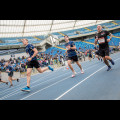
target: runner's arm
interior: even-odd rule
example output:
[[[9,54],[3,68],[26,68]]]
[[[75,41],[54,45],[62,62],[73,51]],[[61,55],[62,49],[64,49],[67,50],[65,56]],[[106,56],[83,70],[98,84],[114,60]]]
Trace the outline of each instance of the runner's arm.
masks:
[[[30,57],[33,58],[38,54],[38,50],[35,48],[31,50],[35,51],[34,52],[34,54]]]
[[[97,41],[99,40],[95,39],[95,43],[94,41],[95,47],[97,45]]]
[[[76,50],[76,46],[74,44],[72,48],[71,46],[70,49],[75,50]]]
[[[109,36],[111,37],[108,39],[107,38],[107,42],[111,42],[109,41],[111,40],[113,36],[110,32]]]
[[[98,40],[98,36],[95,36],[95,40],[94,43],[96,47]]]
[[[33,57],[34,58],[38,53],[38,50],[35,48],[31,49],[35,52],[34,53],[29,59],[28,57],[28,61],[31,61]]]

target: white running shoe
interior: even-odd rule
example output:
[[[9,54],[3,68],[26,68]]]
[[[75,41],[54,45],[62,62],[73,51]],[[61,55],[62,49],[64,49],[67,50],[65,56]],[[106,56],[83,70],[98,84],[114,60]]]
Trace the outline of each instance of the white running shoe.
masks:
[[[84,74],[84,70],[82,68],[81,73],[82,74]]]
[[[75,73],[74,75],[73,73],[72,78],[75,77]]]
[[[72,78],[76,76],[77,73],[75,71],[72,75]]]

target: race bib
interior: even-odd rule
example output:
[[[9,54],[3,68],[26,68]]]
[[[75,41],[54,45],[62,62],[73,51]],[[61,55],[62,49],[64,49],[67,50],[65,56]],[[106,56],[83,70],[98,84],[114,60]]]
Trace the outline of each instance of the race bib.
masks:
[[[98,39],[99,44],[105,43],[105,41],[104,37]]]

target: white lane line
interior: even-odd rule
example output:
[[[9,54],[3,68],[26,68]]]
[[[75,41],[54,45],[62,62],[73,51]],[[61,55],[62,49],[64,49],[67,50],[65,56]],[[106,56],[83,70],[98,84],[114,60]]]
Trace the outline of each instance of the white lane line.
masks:
[[[22,84],[26,84],[26,81],[23,82],[24,82],[15,86],[14,88],[11,88],[12,89],[6,88],[5,90],[3,90],[0,92],[0,95],[7,93],[7,91],[9,91],[9,90],[14,90],[15,87],[17,88],[18,86],[21,86]],[[81,65],[85,67],[87,66],[82,65],[83,63],[86,63],[86,62],[89,63],[89,60],[81,62]],[[56,71],[58,72],[58,70],[62,69],[65,66],[55,69],[55,73]],[[38,73],[34,75],[31,75],[31,77],[34,76],[38,77],[38,75],[40,75],[40,73]],[[116,57],[118,53],[116,53],[115,55],[114,54],[111,56]],[[43,74],[46,74],[47,72],[50,72],[50,71],[46,71],[46,72],[44,72]],[[23,77],[19,79],[23,79],[27,77]],[[3,87],[3,85],[0,86],[1,89]],[[76,64],[73,64],[74,67]],[[49,76],[49,75],[46,75]],[[43,76],[42,76],[43,79]],[[113,55],[114,55],[114,56]],[[40,76],[39,77],[40,77]],[[32,82],[31,82],[32,83]],[[34,82],[33,82],[34,83]],[[1,86],[2,86],[2,87]],[[6,86],[5,87],[6,87]]]
[[[23,83],[15,85],[14,87],[10,89],[11,88],[6,88],[6,89],[1,91],[0,94],[1,95],[8,93],[7,92],[11,90],[12,93],[12,91],[16,92],[14,90],[15,88],[20,89],[22,88],[17,88],[22,85],[26,86],[23,84],[26,84],[26,81],[23,81]],[[39,81],[38,77],[39,78],[42,80],[44,78],[45,80],[45,77],[49,77],[47,76],[54,74],[50,71],[49,70],[50,73],[46,75],[40,76],[37,75],[42,75],[39,73],[35,74],[35,75],[31,75],[31,77],[36,76],[34,77],[36,77],[36,81],[34,81],[32,82],[31,80],[31,84],[38,82]],[[62,71],[60,70],[64,67],[60,67],[62,68],[56,69],[55,68],[54,73],[57,72]],[[23,78],[19,78],[22,79],[27,78],[25,77],[21,77]],[[47,72],[47,71],[43,73],[42,74],[46,74]],[[66,74],[68,72],[69,74],[70,71],[66,71]],[[76,64],[73,64],[74,68]],[[84,67],[85,67],[89,65],[84,65]],[[77,70],[80,68],[75,69]],[[87,62],[89,61],[84,61]],[[93,65],[92,63],[91,65]],[[94,64],[95,64],[95,63],[94,62]],[[61,75],[60,74],[60,76],[61,76]],[[41,77],[42,78],[40,78],[40,77]],[[11,94],[11,93],[10,92],[10,94]],[[32,78],[31,78],[31,79],[32,79]]]
[[[69,92],[79,85],[83,82],[85,81],[92,76],[101,70],[105,67],[107,66],[103,66],[103,67],[99,69],[95,72],[90,75],[81,81],[77,84],[75,85],[71,88],[58,97],[54,100],[59,100],[61,98]]]
[[[5,96],[1,98],[0,99],[1,100],[9,97],[18,93],[20,93],[15,91],[14,90],[15,94],[11,93],[13,94],[9,93],[11,94]],[[47,86],[47,87],[40,90],[41,91],[49,87],[51,87],[51,84],[50,86]],[[90,66],[88,69],[91,68]],[[94,66],[93,64],[92,68]],[[119,57],[118,59],[120,59]],[[66,77],[65,79],[67,79]],[[96,66],[96,65],[95,64],[95,66]],[[87,69],[86,68],[86,70],[87,70]],[[80,73],[80,72],[79,71],[79,73]],[[62,79],[62,81],[63,81],[63,80]],[[61,82],[61,81],[60,80],[60,82]],[[41,84],[41,83],[40,82],[40,84]],[[52,85],[53,86],[53,83]],[[36,86],[36,85],[35,84],[35,86]],[[34,87],[34,86],[33,85],[33,87]],[[18,90],[17,89],[17,91],[18,91]],[[38,92],[39,92],[39,91],[38,90]]]
[[[4,97],[6,98],[7,97],[12,95],[14,95],[21,92],[20,89],[22,89],[22,87],[17,88],[18,86],[21,86],[21,85],[15,86],[13,89],[13,92],[10,93],[8,95],[6,95],[0,98],[0,99],[3,99]],[[61,77],[62,75],[59,75],[59,76],[53,78],[43,82],[42,82],[38,84],[37,85],[45,83],[46,82],[50,81],[51,80],[55,79],[55,78]],[[36,80],[37,81],[31,82],[31,84],[35,83],[39,81],[39,79]],[[64,73],[64,76],[65,74],[69,74],[70,71],[67,71]],[[45,76],[45,77],[42,77],[40,79],[43,79],[44,78],[44,79],[51,74]],[[92,64],[92,67],[98,65],[98,64]],[[1,95],[7,93],[7,91],[1,93]],[[84,68],[87,67],[88,65],[84,66]],[[14,90],[15,87],[18,89]],[[88,67],[88,69],[91,68],[91,67]],[[79,68],[76,69],[76,70],[79,70]],[[87,70],[87,69],[84,69],[84,71]],[[32,89],[34,86],[31,87]],[[18,90],[19,92],[17,92]],[[56,71],[55,71],[54,74]],[[16,93],[14,94],[14,93]],[[99,63],[100,64],[100,63]],[[57,71],[58,72],[58,71]],[[36,85],[35,85],[36,86]],[[9,89],[8,89],[9,90]]]
[[[67,77],[63,79],[52,84],[46,87],[35,92],[19,100],[23,100],[39,92],[52,86],[57,84],[58,83],[63,81],[71,77]],[[90,67],[84,70],[84,71],[90,69],[95,66],[97,65],[94,65]],[[76,73],[80,73],[82,72],[78,72]]]
[[[58,100],[68,93],[76,87],[85,81],[89,78],[91,77],[101,70],[106,67],[106,65],[104,66],[96,71],[96,72],[93,73],[81,81],[68,90],[61,95],[54,100]],[[116,61],[120,59],[119,57],[118,59],[114,60]]]
[[[18,84],[12,88],[10,89],[11,88],[6,88],[6,89],[0,92],[0,95],[4,94],[11,90],[11,92],[15,90],[15,88],[16,88],[20,89],[17,87],[24,85],[25,86],[26,85],[26,81],[23,81],[23,83]],[[51,71],[49,74],[42,76],[37,76],[37,74],[38,74],[42,75],[39,73],[37,73],[36,76],[34,74],[33,76],[37,77],[35,79],[37,80],[32,82],[31,80],[31,84],[35,83],[40,81],[41,78],[41,81],[44,77],[44,79],[48,77],[53,74]],[[59,72],[55,70],[54,73],[56,72]],[[25,76],[25,78],[26,78],[26,77]],[[40,78],[40,79],[39,80],[39,78]]]

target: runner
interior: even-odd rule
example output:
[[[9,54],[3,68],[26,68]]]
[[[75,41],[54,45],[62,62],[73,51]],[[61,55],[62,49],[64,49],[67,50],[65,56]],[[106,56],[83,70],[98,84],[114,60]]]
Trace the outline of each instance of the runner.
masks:
[[[53,71],[53,68],[49,66],[42,69],[41,68],[39,62],[37,61],[37,57],[36,56],[38,52],[36,48],[31,44],[29,44],[27,39],[23,39],[22,41],[23,43],[26,47],[26,53],[27,53],[31,56],[26,60],[28,60],[27,65],[27,86],[21,90],[24,91],[30,91],[30,87],[31,73],[34,66],[40,74],[41,73],[42,73],[46,71],[46,70],[50,70]]]
[[[96,47],[96,44],[94,48],[95,48],[95,58],[96,58],[100,61],[101,56],[100,55],[99,48]]]
[[[76,62],[76,63],[80,69],[82,74],[84,73],[84,72],[81,65],[78,61],[78,59],[75,49],[76,51],[76,47],[73,41],[69,41],[69,38],[66,34],[64,37],[66,42],[65,46],[67,50],[68,51],[66,51],[68,55],[68,60],[67,58],[68,65],[72,71],[73,72],[72,77],[76,77],[75,76],[76,73],[71,64],[72,60],[75,62]]]
[[[17,80],[18,83],[19,81],[19,79],[17,79],[13,78],[13,74],[15,74],[13,72],[14,68],[13,70],[12,65],[11,67],[9,61],[8,61],[6,62],[4,67],[6,68],[6,72],[8,73],[8,79],[10,83],[10,86],[8,87],[12,87],[13,86],[12,82],[13,80]]]
[[[109,55],[109,46],[108,41],[109,43],[112,38],[112,34],[105,30],[102,30],[102,26],[100,25],[97,26],[97,31],[98,31],[95,36],[95,44],[96,46],[98,42],[99,44],[99,53],[102,58],[103,58],[104,62],[108,67],[107,71],[111,70],[111,66],[110,66],[108,61],[106,60],[109,60],[113,66],[115,63],[114,62]],[[108,34],[110,37],[110,39],[107,39]]]
[[[8,85],[8,82],[1,80],[2,79],[1,72],[1,67],[0,70],[0,82],[5,83]]]
[[[92,52],[90,49],[88,52],[89,55],[88,56],[89,61],[91,61],[92,55],[91,51]]]

